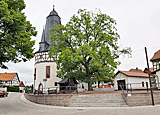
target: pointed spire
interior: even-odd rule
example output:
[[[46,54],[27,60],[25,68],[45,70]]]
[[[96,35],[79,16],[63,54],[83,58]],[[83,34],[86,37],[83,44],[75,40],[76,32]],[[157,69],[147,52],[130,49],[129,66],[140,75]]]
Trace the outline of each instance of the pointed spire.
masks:
[[[55,11],[55,5],[53,5],[53,11]]]
[[[43,31],[41,39],[41,42],[44,42],[45,40],[45,29],[43,24]]]

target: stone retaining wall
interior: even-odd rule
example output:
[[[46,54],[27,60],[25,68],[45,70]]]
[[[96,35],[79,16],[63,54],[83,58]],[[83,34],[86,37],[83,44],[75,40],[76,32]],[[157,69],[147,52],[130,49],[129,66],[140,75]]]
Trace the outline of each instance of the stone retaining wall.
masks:
[[[50,95],[45,95],[45,103],[46,105],[61,106],[69,106],[71,102],[72,103],[76,98],[77,97],[79,96],[75,94],[73,95],[71,95],[73,96],[69,98],[70,94],[61,94],[55,95],[57,94],[52,94]],[[30,100],[32,102],[40,104],[44,104],[44,95],[39,95],[27,94],[25,93],[24,95],[26,99]]]
[[[141,106],[152,105],[151,93],[136,93],[126,94],[122,93],[122,96],[126,102],[127,105],[130,106]],[[154,103],[155,105],[160,104],[160,93],[159,92],[155,92],[153,93]]]

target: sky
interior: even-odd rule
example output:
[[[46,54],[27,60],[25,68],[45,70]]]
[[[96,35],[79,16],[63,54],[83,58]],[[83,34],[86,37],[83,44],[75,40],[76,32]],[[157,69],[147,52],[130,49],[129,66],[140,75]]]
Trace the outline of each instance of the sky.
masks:
[[[148,59],[150,60],[156,51],[160,50],[160,43],[159,45],[160,37],[160,0],[97,0],[41,0],[24,0],[27,7],[23,11],[27,17],[27,21],[31,22],[32,26],[36,27],[38,34],[36,37],[31,38],[36,41],[34,48],[35,48],[34,53],[39,49],[39,43],[41,39],[43,27],[46,22],[46,18],[53,9],[53,4],[55,5],[55,9],[61,18],[61,22],[64,26],[68,22],[73,15],[77,13],[78,9],[86,9],[89,11],[93,11],[96,9],[100,9],[103,14],[106,14],[115,19],[117,23],[116,27],[121,38],[118,42],[120,47],[124,48],[125,47],[131,47],[132,51],[132,57],[128,59],[128,56],[122,56],[118,59],[121,63],[115,72],[121,70],[128,71],[129,69],[138,67],[140,69],[144,70],[145,67],[147,67],[145,52],[144,47],[147,47],[148,55]],[[17,72],[21,81],[25,82],[25,85],[29,85],[33,84],[34,68],[34,62],[35,64],[34,58],[29,61],[24,63],[25,62],[17,63],[17,64],[10,62],[5,64],[10,68],[8,70],[0,69],[0,73],[8,72],[6,73]],[[150,61],[149,66],[152,67],[152,63]]]

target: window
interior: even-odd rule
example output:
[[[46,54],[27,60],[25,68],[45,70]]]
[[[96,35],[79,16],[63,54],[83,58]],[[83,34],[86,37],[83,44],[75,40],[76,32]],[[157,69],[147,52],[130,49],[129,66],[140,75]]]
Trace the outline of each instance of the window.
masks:
[[[34,80],[36,80],[36,69],[35,67],[34,76]]]
[[[50,78],[50,66],[46,66],[46,78]]]
[[[144,82],[142,80],[142,87],[144,87]]]
[[[55,86],[57,86],[57,82],[55,82]]]

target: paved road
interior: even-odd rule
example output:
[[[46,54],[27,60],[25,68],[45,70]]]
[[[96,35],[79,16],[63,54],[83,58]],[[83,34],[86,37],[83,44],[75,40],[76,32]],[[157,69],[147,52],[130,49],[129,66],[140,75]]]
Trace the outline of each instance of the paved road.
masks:
[[[52,106],[45,106],[37,104],[34,104],[26,100],[25,99],[23,95],[24,94],[16,93],[12,93],[8,95],[10,96],[5,98],[0,98],[0,115],[160,115],[160,106],[155,106],[139,107],[135,107],[129,108],[131,107],[125,108],[72,108],[62,107],[60,108]]]

